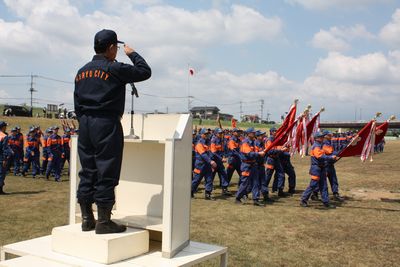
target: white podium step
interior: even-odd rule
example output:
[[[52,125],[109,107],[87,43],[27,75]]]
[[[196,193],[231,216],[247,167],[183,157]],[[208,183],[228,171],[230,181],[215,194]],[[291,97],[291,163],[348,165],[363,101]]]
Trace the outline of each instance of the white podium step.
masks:
[[[74,224],[65,226],[52,228],[52,250],[56,252],[95,262],[106,264],[110,264],[137,256],[145,253],[149,251],[149,232],[146,230],[128,228],[126,232],[122,233],[97,235],[95,231],[83,232],[81,230],[81,224]]]
[[[25,255],[27,256],[24,256],[12,259],[6,261],[0,262],[0,267],[53,267],[80,267],[77,265],[73,265],[61,263],[29,255]]]

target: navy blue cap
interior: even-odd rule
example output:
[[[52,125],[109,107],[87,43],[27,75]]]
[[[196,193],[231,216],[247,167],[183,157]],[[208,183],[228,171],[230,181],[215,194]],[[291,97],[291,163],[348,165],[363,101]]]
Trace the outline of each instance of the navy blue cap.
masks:
[[[260,136],[265,134],[267,132],[260,131],[262,130],[257,130],[255,133],[256,136]]]
[[[53,131],[52,127],[50,127],[46,129],[45,132],[48,133],[53,132]]]
[[[113,30],[104,29],[98,32],[97,32],[94,38],[94,47],[107,47],[112,44],[123,43],[125,42],[123,42],[118,40],[117,35]]]
[[[237,128],[234,128],[233,127],[232,132],[238,132],[241,131]]]
[[[209,131],[205,128],[201,128],[199,132],[200,136],[202,134],[207,134],[208,132]]]
[[[17,130],[21,130],[21,128],[18,124],[17,126],[15,126],[16,131]]]
[[[35,132],[36,128],[35,130],[35,127],[30,127],[29,132],[30,133]]]
[[[214,129],[214,133],[217,134],[223,133],[222,129],[217,127],[217,128]]]
[[[16,132],[17,130],[17,128],[15,127],[11,129],[11,132]]]
[[[254,128],[252,127],[250,127],[244,131],[247,133],[255,133],[256,132]]]
[[[331,135],[332,133],[332,132],[328,130],[324,130],[322,133],[325,135]]]
[[[320,138],[325,136],[326,135],[322,132],[319,132],[319,131],[315,133],[313,137],[316,138]]]
[[[0,121],[0,128],[1,128],[8,125],[5,121]]]
[[[270,134],[272,132],[276,132],[278,130],[274,127],[273,126],[270,130]]]

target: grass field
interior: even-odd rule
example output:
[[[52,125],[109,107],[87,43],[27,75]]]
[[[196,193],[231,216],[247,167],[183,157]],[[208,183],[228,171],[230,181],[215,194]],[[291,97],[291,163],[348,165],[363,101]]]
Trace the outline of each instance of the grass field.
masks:
[[[400,141],[387,142],[384,154],[375,155],[373,162],[360,163],[359,158],[343,158],[336,165],[342,195],[346,198],[345,203],[336,203],[339,208],[332,210],[323,210],[320,203],[310,201],[311,207],[302,209],[299,205],[300,195],[309,182],[308,171],[310,159],[294,157],[293,162],[297,175],[297,193],[292,197],[278,199],[275,203],[264,208],[248,205],[234,205],[234,198],[221,198],[219,187],[215,189],[216,202],[203,200],[203,190],[197,194],[192,202],[191,217],[191,240],[227,246],[229,255],[229,266],[400,266],[400,157]],[[68,205],[69,187],[68,178],[64,175],[61,183],[39,179],[7,176],[5,190],[11,194],[0,197],[0,245],[6,244],[50,234],[54,226],[68,224]],[[200,266],[219,266],[216,260]],[[237,175],[230,190],[236,191]],[[52,126],[55,122],[42,120],[40,125],[47,123]],[[25,121],[26,124],[39,124],[35,121]]]

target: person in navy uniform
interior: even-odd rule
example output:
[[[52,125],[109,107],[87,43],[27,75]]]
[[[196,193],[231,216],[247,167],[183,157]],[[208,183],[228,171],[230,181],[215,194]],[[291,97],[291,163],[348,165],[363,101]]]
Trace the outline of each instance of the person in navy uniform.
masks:
[[[222,129],[218,128],[217,127],[214,131],[214,135],[212,136],[210,145],[211,159],[215,161],[217,165],[217,166],[214,170],[213,168],[212,176],[213,176],[212,180],[214,180],[216,173],[218,173],[220,180],[220,184],[222,188],[222,195],[226,196],[230,196],[232,195],[229,191],[228,189],[229,183],[227,179],[227,174],[223,162],[224,164],[224,158],[225,154],[224,149],[224,144],[223,133]]]
[[[194,193],[197,192],[197,189],[204,176],[205,182],[205,200],[216,200],[212,195],[213,187],[213,179],[212,175],[213,169],[217,169],[217,164],[212,158],[209,146],[207,145],[209,137],[209,132],[203,127],[199,132],[200,137],[198,139],[194,149],[196,154],[195,167],[193,171],[193,178],[191,188],[191,197],[194,198]]]
[[[64,152],[63,150],[62,139],[58,134],[59,127],[58,126],[54,126],[52,127],[53,133],[47,138],[48,160],[48,165],[46,171],[45,176],[48,181],[49,178],[51,173],[54,173],[55,181],[60,182],[61,182],[61,172],[62,156]]]
[[[26,149],[24,159],[24,167],[22,173],[22,174],[25,178],[27,172],[32,165],[32,174],[33,178],[37,178],[36,177],[40,172],[40,168],[39,159],[40,155],[38,142],[39,142],[36,135],[36,129],[33,127],[31,127],[27,136],[26,141]]]
[[[124,232],[127,227],[115,223],[111,219],[111,211],[115,201],[114,189],[118,185],[121,167],[124,141],[123,132],[120,120],[124,112],[126,84],[143,81],[150,78],[151,70],[145,60],[132,48],[117,39],[117,34],[111,30],[104,29],[96,33],[94,40],[94,49],[96,54],[91,61],[79,69],[75,78],[74,102],[75,110],[79,123],[78,152],[82,168],[79,173],[80,181],[78,188],[77,195],[82,214],[82,231],[89,231],[95,229],[96,234],[102,234]],[[121,63],[115,60],[119,48],[118,44],[123,44],[124,51],[134,65]],[[97,224],[94,218],[92,208],[94,201],[98,208],[98,219]]]
[[[310,154],[311,158],[311,165],[309,173],[311,177],[310,184],[304,192],[301,198],[300,205],[303,207],[308,207],[308,200],[314,191],[315,192],[317,188],[321,193],[322,200],[324,207],[329,208],[335,208],[335,206],[329,203],[329,196],[327,187],[326,174],[326,162],[333,162],[337,159],[336,155],[327,155],[323,148],[323,143],[325,134],[321,132],[314,133],[314,143],[312,146]]]
[[[241,162],[240,155],[240,130],[236,128],[232,128],[232,134],[227,144],[227,148],[228,164],[226,169],[227,175],[227,180],[230,184],[234,171],[238,172],[239,177],[241,172],[240,169]]]
[[[49,137],[53,134],[53,130],[52,127],[50,127],[45,130],[45,133],[41,139],[42,145],[42,163],[40,171],[42,175],[45,175],[47,169],[49,156],[50,154],[49,148],[47,145],[47,141]]]
[[[11,153],[10,157],[8,161],[8,164],[6,169],[9,170],[12,163],[14,166],[14,170],[13,172],[15,176],[21,176],[21,158],[23,158],[23,153],[21,153],[21,146],[23,149],[23,144],[17,134],[17,130],[15,126],[11,131],[11,135],[9,135],[8,140],[8,145],[10,149]]]
[[[5,182],[6,172],[7,158],[8,158],[10,154],[10,150],[8,146],[8,136],[6,132],[6,129],[8,124],[4,121],[0,121],[0,195],[4,195],[6,194],[3,190],[4,184],[5,186],[4,180]]]
[[[256,187],[252,187],[257,178],[258,180],[258,171],[256,161],[265,156],[265,152],[263,151],[258,152],[255,146],[255,135],[256,131],[253,127],[249,127],[245,132],[247,136],[243,141],[240,146],[241,168],[241,174],[240,178],[241,182],[239,189],[236,194],[235,203],[238,204],[245,203],[247,198],[248,197],[244,197],[249,193],[249,189],[252,189],[253,203],[256,206],[264,206],[264,203],[259,200],[259,194]]]
[[[69,127],[65,127],[67,128],[64,128],[64,135],[60,138],[62,138],[63,154],[62,156],[61,171],[63,170],[64,166],[66,161],[68,161],[68,175],[70,172],[70,144],[71,134],[71,130]]]

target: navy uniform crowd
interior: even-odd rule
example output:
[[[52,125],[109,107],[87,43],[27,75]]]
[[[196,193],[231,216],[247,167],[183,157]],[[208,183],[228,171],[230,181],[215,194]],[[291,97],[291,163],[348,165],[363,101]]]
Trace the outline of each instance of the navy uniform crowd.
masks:
[[[192,181],[191,194],[193,198],[199,186],[204,177],[205,191],[205,200],[216,200],[213,195],[214,185],[214,177],[218,174],[220,186],[222,190],[221,194],[226,197],[234,196],[229,190],[232,176],[236,171],[239,176],[238,189],[235,195],[235,204],[245,204],[251,196],[254,206],[266,206],[264,204],[275,201],[270,197],[271,193],[276,193],[278,197],[286,197],[294,194],[296,189],[296,174],[295,169],[291,162],[291,157],[288,146],[275,146],[270,149],[271,145],[274,141],[277,129],[271,128],[268,137],[266,132],[249,128],[244,131],[236,128],[222,130],[221,128],[209,129],[202,128],[198,131],[193,131],[192,156]],[[334,207],[329,203],[327,180],[328,179],[335,200],[342,201],[339,191],[339,186],[334,164],[337,159],[336,154],[347,145],[351,139],[347,139],[350,133],[343,134],[334,134],[328,131],[324,131],[314,134],[314,141],[309,154],[311,158],[311,167],[309,173],[311,177],[310,185],[306,190],[301,198],[300,205],[306,208],[308,199],[319,200],[319,192],[321,195],[321,199],[325,207],[330,208]],[[287,192],[285,189],[287,176]]]
[[[6,133],[8,124],[0,120],[0,194],[5,194],[4,189],[6,174],[11,173],[15,176],[26,176],[31,174],[34,179],[41,175],[48,180],[51,178],[58,182],[61,182],[61,173],[67,160],[69,164],[70,152],[70,142],[71,134],[75,134],[77,131],[68,127],[63,127],[64,131],[62,136],[59,135],[59,127],[55,126],[49,127],[43,132],[39,126],[31,126],[25,136],[22,132],[20,127],[16,126],[10,129],[10,133]]]

